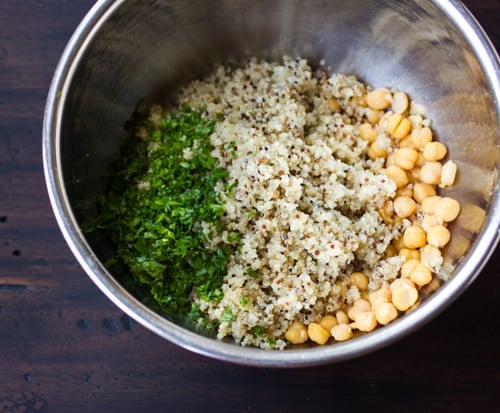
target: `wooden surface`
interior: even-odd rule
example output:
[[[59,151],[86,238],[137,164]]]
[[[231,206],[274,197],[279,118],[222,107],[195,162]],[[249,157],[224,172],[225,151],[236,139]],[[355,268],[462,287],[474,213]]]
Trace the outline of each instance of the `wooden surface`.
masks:
[[[43,179],[41,152],[41,128],[46,93],[57,61],[71,33],[93,2],[89,0],[0,0],[0,412],[230,412],[355,411],[436,412],[500,412],[499,301],[500,282],[498,249],[476,281],[450,308],[420,331],[385,349],[353,361],[313,368],[282,370],[260,369],[230,365],[193,354],[159,338],[121,313],[93,284],[76,262],[60,234],[50,208]],[[466,2],[499,49],[499,0],[471,1]]]

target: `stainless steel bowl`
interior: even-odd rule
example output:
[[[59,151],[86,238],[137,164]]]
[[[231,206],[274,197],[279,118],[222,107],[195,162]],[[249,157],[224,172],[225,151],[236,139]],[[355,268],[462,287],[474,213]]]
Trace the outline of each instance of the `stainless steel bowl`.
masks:
[[[331,0],[211,0],[176,1],[172,0],[102,0],[97,2],[78,27],[60,59],[47,100],[43,136],[45,177],[52,205],[63,235],[77,259],[94,282],[119,308],[157,334],[183,347],[214,358],[249,365],[282,367],[312,365],[349,359],[376,350],[412,332],[434,317],[457,298],[475,278],[496,246],[499,236],[500,209],[498,183],[500,128],[499,58],[477,22],[459,1]],[[443,274],[452,276],[438,291],[430,295],[417,309],[385,327],[347,342],[319,347],[269,351],[242,347],[200,335],[149,309],[119,284],[119,274],[111,274],[103,265],[112,250],[111,243],[101,235],[86,236],[81,229],[87,219],[95,214],[95,201],[105,186],[104,175],[125,139],[123,127],[139,100],[167,102],[181,84],[205,74],[218,62],[237,63],[251,56],[277,60],[285,54],[302,56],[316,63],[323,59],[334,72],[352,73],[373,86],[394,86],[409,93],[413,99],[425,105],[439,139],[445,143],[460,169],[457,184],[446,192],[462,202],[463,212],[452,228],[453,240],[446,250]]]

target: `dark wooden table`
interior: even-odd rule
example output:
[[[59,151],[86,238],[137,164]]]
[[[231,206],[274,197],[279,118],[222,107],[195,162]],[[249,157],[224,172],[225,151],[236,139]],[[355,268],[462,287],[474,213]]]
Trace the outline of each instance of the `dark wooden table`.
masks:
[[[45,98],[54,68],[66,42],[79,21],[92,5],[92,0],[0,0],[0,412],[217,412],[360,411],[364,410],[406,412],[500,412],[500,304],[500,252],[496,252],[474,284],[447,310],[424,328],[390,347],[353,361],[313,368],[283,370],[261,369],[230,365],[190,353],[156,336],[124,315],[96,288],[73,258],[58,229],[50,208],[43,178],[41,154],[41,130]],[[470,1],[465,2],[481,23],[498,49],[500,45],[500,0]]]

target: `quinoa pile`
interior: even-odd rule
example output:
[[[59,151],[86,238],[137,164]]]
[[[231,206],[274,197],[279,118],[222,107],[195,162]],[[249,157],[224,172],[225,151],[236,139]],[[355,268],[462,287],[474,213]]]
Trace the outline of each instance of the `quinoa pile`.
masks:
[[[384,172],[384,159],[367,157],[368,142],[359,136],[359,127],[370,109],[366,105],[367,87],[353,76],[339,74],[327,75],[325,71],[313,71],[306,60],[285,57],[282,63],[251,61],[247,66],[237,69],[219,67],[212,76],[202,81],[194,81],[182,91],[180,104],[202,109],[208,118],[218,119],[210,139],[214,149],[212,153],[219,165],[228,171],[230,180],[235,186],[229,197],[221,186],[218,190],[225,201],[225,232],[213,237],[207,248],[212,248],[233,232],[241,234],[241,248],[230,259],[223,285],[223,298],[217,302],[197,300],[210,319],[219,321],[218,338],[231,337],[242,345],[281,349],[287,345],[284,334],[295,320],[305,324],[316,322],[324,315],[348,308],[362,296],[357,286],[348,281],[352,272],[363,272],[369,278],[368,291],[375,291],[397,278],[405,258],[385,255],[389,246],[410,224],[409,219],[384,220],[380,212],[386,202],[394,198],[398,186]],[[390,147],[389,137],[382,133],[376,139],[380,146]],[[208,225],[205,232],[212,233]]]

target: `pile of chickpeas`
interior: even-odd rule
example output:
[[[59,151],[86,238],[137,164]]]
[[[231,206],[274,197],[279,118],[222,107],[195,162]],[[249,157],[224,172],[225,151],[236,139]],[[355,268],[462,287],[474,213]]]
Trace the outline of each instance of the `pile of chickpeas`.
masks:
[[[362,103],[366,108],[366,121],[359,126],[359,136],[368,143],[367,155],[371,159],[385,158],[385,174],[397,184],[397,194],[379,210],[380,216],[388,223],[397,225],[407,219],[412,223],[404,229],[401,237],[393,241],[386,251],[386,257],[398,255],[404,258],[399,277],[387,285],[375,291],[368,292],[369,277],[360,271],[349,275],[349,284],[357,287],[362,296],[350,308],[326,315],[316,322],[311,322],[307,326],[300,322],[293,322],[284,337],[292,344],[299,344],[310,340],[320,345],[325,344],[332,336],[335,341],[344,341],[350,339],[355,331],[370,332],[379,325],[384,326],[396,319],[400,314],[410,311],[418,305],[420,290],[431,283],[435,274],[442,262],[441,249],[449,243],[451,236],[447,225],[456,219],[460,212],[460,204],[454,198],[438,196],[437,187],[444,188],[453,185],[458,167],[452,160],[444,162],[447,152],[446,146],[434,140],[429,121],[423,118],[423,108],[411,102],[406,93],[379,87],[366,94]],[[338,103],[333,97],[330,107],[338,111]],[[390,138],[390,147],[386,139],[379,139],[380,136]]]

